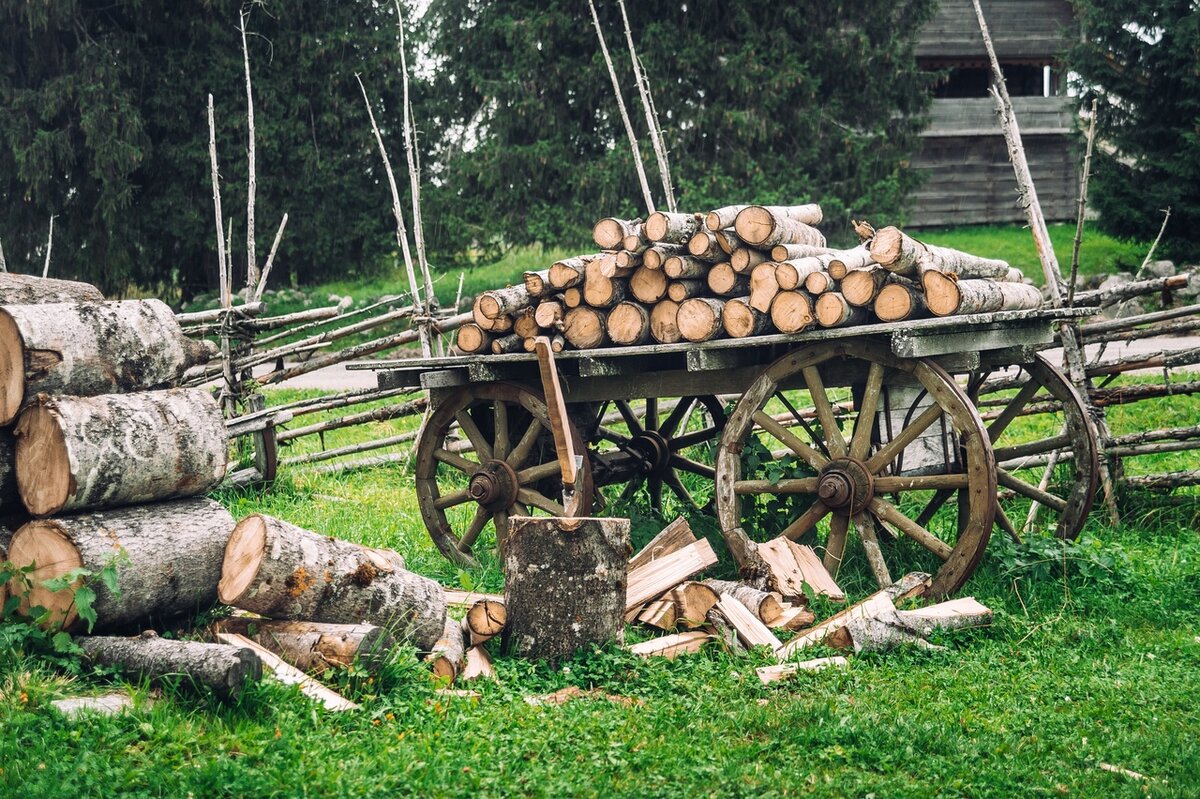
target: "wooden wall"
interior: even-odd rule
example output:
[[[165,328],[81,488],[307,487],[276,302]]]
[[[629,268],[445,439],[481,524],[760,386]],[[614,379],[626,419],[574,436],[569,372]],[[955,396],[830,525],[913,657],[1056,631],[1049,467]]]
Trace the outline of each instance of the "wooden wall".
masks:
[[[1066,0],[982,0],[982,8],[1000,60],[1032,60],[1057,55],[1068,44],[1076,29],[1070,3]],[[950,59],[962,57],[986,59],[984,46],[971,0],[941,0],[939,9],[921,33],[916,50],[917,57],[924,59]]]

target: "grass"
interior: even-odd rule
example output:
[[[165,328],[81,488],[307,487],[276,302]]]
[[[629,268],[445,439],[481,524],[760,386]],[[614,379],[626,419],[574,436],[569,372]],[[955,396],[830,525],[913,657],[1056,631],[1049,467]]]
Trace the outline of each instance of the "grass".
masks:
[[[47,706],[54,697],[104,689],[110,678],[86,675],[73,681],[31,654],[8,653],[0,663],[0,796],[510,796],[640,796],[751,795],[932,797],[1091,796],[1195,796],[1200,766],[1200,506],[1133,498],[1121,527],[1109,528],[1096,513],[1082,541],[1067,547],[1040,539],[1017,548],[997,536],[968,590],[997,613],[993,627],[937,638],[946,651],[903,650],[854,658],[849,671],[808,674],[765,688],[752,669],[769,661],[764,653],[732,657],[716,649],[672,662],[636,660],[614,647],[585,653],[558,669],[497,656],[500,683],[479,686],[481,700],[443,699],[411,651],[401,651],[376,679],[342,674],[338,686],[366,707],[360,714],[327,715],[289,689],[270,683],[252,687],[234,707],[178,688],[124,716],[65,721]],[[416,511],[410,469],[397,465],[334,477],[291,470],[271,492],[227,492],[218,497],[238,516],[260,510],[338,537],[399,549],[413,569],[451,585],[496,590],[503,584],[494,560],[470,574],[452,567],[434,551]],[[1200,400],[1178,399],[1111,410],[1114,432],[1195,421]],[[568,686],[594,687],[633,700],[632,705],[586,698],[558,707],[531,707],[522,697]],[[329,435],[328,446],[413,428],[409,418]],[[1147,774],[1145,782],[1104,771],[1101,762]],[[655,521],[638,514],[635,533],[642,541],[657,527]],[[272,403],[296,398],[296,392],[271,392]],[[149,698],[148,686],[134,686],[139,699]]]

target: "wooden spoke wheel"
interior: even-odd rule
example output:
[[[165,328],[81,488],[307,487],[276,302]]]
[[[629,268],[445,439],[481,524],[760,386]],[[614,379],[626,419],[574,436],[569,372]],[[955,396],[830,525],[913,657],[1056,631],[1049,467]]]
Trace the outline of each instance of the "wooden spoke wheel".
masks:
[[[862,340],[823,343],[797,350],[775,362],[746,391],[728,421],[718,448],[716,481],[718,514],[722,531],[744,575],[765,581],[771,575],[755,544],[780,535],[813,546],[848,593],[883,587],[910,570],[932,573],[931,595],[944,597],[957,591],[971,575],[987,545],[995,512],[996,476],[992,453],[982,421],[963,391],[945,371],[928,361],[896,358],[884,344]]]
[[[592,435],[595,484],[600,485],[625,484],[620,500],[633,499],[644,486],[652,509],[662,514],[665,494],[672,495],[686,507],[701,509],[712,506],[712,485],[715,475],[712,452],[724,426],[725,414],[721,403],[714,395],[684,397],[676,400],[648,398],[641,402],[614,401],[601,403]]]
[[[1040,354],[1031,363],[1021,366],[1019,374],[988,384],[977,377],[967,389],[983,414],[996,459],[1000,499],[996,520],[997,526],[1015,539],[1039,529],[1052,529],[1059,538],[1075,539],[1085,524],[1097,492],[1099,468],[1099,449],[1097,433],[1082,398],[1064,375]]]
[[[468,387],[444,400],[428,413],[419,432],[415,473],[418,502],[424,522],[436,546],[449,560],[468,567],[477,565],[473,548],[489,528],[501,549],[509,516],[542,513],[559,516],[588,516],[591,510],[593,493],[590,465],[585,457],[576,489],[565,508],[561,501],[561,474],[555,451],[547,408],[542,397],[518,385],[498,383]],[[585,451],[578,431],[572,424],[569,431],[579,452]]]

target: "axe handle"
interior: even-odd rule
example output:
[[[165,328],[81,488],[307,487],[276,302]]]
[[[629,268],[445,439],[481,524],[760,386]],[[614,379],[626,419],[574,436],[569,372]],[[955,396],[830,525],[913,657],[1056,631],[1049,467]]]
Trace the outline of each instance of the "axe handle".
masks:
[[[572,437],[568,434],[569,421],[549,337],[539,335],[535,340],[535,349],[538,359],[540,374],[561,473],[563,485],[574,487],[577,478],[576,459]]]

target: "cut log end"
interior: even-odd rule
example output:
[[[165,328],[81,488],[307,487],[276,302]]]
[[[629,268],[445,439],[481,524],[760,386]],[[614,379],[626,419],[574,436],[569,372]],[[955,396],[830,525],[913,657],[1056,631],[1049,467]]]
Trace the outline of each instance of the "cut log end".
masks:
[[[870,252],[873,260],[886,267],[895,263],[900,257],[903,246],[903,233],[898,229],[890,226],[876,231],[870,245]]]
[[[52,515],[62,509],[72,493],[72,473],[66,440],[61,426],[54,417],[54,411],[48,407],[40,405],[27,409],[21,416],[15,431],[17,436],[16,476],[20,495],[29,512],[35,516]]]
[[[236,605],[253,583],[265,556],[267,529],[266,523],[261,515],[254,514],[240,521],[235,527],[226,548],[222,568],[222,574],[218,587],[218,597],[223,604]]]
[[[20,408],[25,392],[25,376],[24,349],[19,329],[10,315],[0,309],[0,425],[7,425],[14,419]]]
[[[52,591],[45,587],[44,582],[58,578],[84,566],[82,555],[56,520],[36,520],[23,525],[14,536],[9,551],[9,560],[15,564],[34,564],[35,568],[26,576],[30,585],[29,594],[21,601],[24,610],[39,606],[47,610],[54,623],[68,630],[78,617],[73,590]]]

